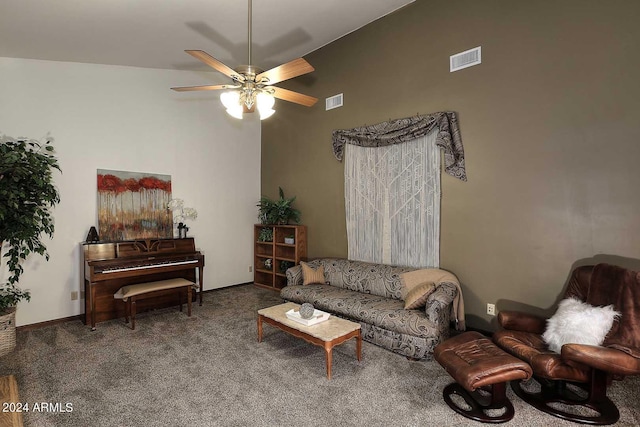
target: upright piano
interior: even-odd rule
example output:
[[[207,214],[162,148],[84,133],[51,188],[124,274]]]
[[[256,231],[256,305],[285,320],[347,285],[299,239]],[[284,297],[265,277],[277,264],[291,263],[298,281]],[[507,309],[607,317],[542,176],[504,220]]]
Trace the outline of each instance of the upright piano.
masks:
[[[114,300],[113,294],[122,286],[139,283],[176,278],[184,278],[196,283],[196,269],[198,276],[200,306],[202,303],[204,255],[195,249],[194,238],[181,238],[179,239],[147,239],[112,242],[83,243],[84,260],[85,310],[84,324],[91,324],[91,329],[95,331],[95,323],[124,316],[126,310],[120,300]],[[167,307],[186,302],[185,296],[176,294],[140,301],[138,311]]]

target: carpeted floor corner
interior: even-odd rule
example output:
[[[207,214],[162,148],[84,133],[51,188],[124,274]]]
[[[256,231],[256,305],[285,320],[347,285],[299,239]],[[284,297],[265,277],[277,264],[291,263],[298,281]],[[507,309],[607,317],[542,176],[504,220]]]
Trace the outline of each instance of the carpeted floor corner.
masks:
[[[256,313],[258,309],[282,302],[277,293],[244,285],[207,292],[203,307],[195,305],[191,319],[176,309],[166,309],[138,315],[134,332],[121,319],[98,324],[95,333],[78,320],[18,334],[18,345],[13,353],[0,359],[0,375],[14,374],[18,381],[21,400],[32,405],[44,402],[55,406],[53,411],[31,411],[24,414],[25,426],[297,426],[475,426],[480,425],[453,412],[442,401],[442,388],[452,380],[435,361],[412,361],[366,342],[363,346],[363,361],[355,359],[355,340],[334,348],[332,380],[327,380],[323,350],[265,324],[263,343],[257,343]],[[609,394],[621,410],[620,426],[640,426],[640,377],[612,384]],[[508,389],[517,414],[508,426],[560,426],[577,425],[542,413],[526,405]]]

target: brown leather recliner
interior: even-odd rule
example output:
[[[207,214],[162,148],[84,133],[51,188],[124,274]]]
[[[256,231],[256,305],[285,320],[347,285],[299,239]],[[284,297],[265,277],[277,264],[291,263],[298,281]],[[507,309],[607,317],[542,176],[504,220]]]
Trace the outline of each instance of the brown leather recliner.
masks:
[[[606,395],[606,388],[612,379],[621,379],[625,376],[640,374],[640,273],[607,264],[578,267],[572,273],[564,298],[573,297],[594,306],[604,306],[612,304],[622,314],[614,323],[601,346],[574,344],[563,344],[560,355],[550,350],[541,337],[546,327],[546,319],[514,311],[499,312],[498,320],[503,329],[493,335],[494,342],[506,351],[530,364],[533,370],[533,378],[540,383],[540,391],[531,392],[523,388],[520,381],[512,381],[511,386],[518,396],[538,409],[558,417],[580,423],[600,425],[615,423],[619,418],[619,412],[616,406]],[[573,405],[584,406],[599,413],[594,415],[588,411],[574,410]]]

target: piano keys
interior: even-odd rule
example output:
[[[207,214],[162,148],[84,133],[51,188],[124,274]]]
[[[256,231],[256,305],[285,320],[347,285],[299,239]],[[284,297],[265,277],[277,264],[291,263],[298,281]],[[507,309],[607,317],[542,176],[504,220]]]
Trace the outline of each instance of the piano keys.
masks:
[[[106,274],[122,272],[128,272],[153,268],[157,268],[159,266],[167,267],[168,266],[174,266],[198,263],[196,259],[184,261],[166,261],[158,263],[152,262],[156,260],[151,258],[152,264],[142,264],[136,265],[129,267],[112,267],[106,268],[101,271],[102,274]]]
[[[204,255],[195,250],[195,243],[193,238],[181,239],[146,239],[115,242],[83,243],[84,262],[85,272],[84,276],[85,294],[85,313],[84,324],[90,324],[93,331],[97,322],[124,317],[124,304],[112,297],[120,287],[131,284],[175,278],[182,278],[196,282],[196,269],[199,288],[199,304],[202,305]],[[138,311],[167,307],[186,302],[183,295],[168,296],[144,300],[138,304]]]

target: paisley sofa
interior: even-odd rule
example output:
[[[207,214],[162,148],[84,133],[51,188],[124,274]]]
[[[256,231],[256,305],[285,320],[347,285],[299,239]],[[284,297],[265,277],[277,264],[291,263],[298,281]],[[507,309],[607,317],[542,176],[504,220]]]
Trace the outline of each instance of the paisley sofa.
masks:
[[[402,267],[330,258],[325,258],[307,262],[314,269],[322,265],[324,269],[325,284],[302,285],[303,281],[301,265],[290,268],[286,271],[287,286],[282,289],[280,294],[283,299],[301,304],[305,302],[312,303],[316,308],[360,323],[363,339],[413,359],[432,359],[433,349],[449,336],[451,307],[459,289],[454,284],[446,282],[436,283],[436,290],[427,297],[426,306],[419,309],[404,309],[404,302],[401,298],[402,284],[400,274],[417,269],[406,267]]]

